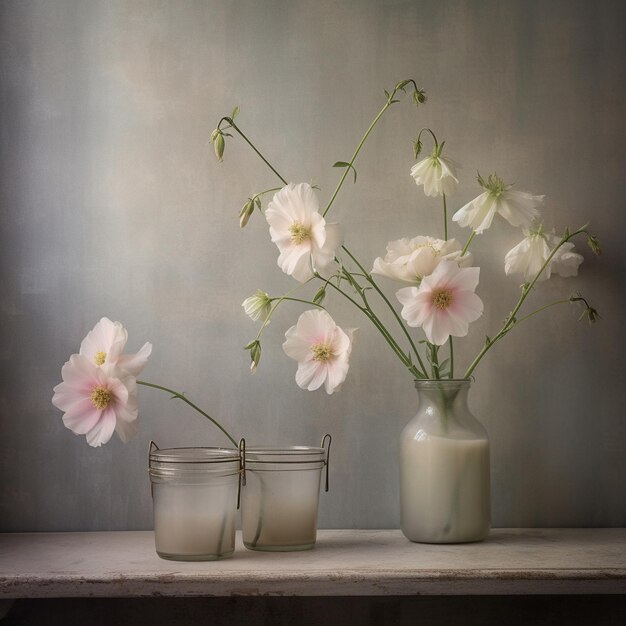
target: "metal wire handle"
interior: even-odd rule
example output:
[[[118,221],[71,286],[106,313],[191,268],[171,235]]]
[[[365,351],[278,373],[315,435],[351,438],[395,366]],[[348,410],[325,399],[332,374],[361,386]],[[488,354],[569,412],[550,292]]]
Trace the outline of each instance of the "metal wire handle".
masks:
[[[246,443],[245,438],[241,438],[238,446],[240,466],[239,475],[237,498],[237,509],[241,508],[240,507],[241,501],[241,488],[246,485],[246,471],[245,467],[246,457],[245,458],[246,450]]]
[[[150,471],[150,456],[152,452],[152,451],[160,449],[156,443],[152,440],[150,440],[149,445],[147,457],[148,464],[148,468]],[[151,496],[153,500],[154,498],[154,486],[151,480]]]
[[[325,492],[329,492],[329,466],[330,452],[332,441],[331,435],[327,433],[322,439],[320,447],[326,450],[326,456],[325,463],[326,467],[325,482]],[[326,442],[328,442],[328,446],[326,449]]]

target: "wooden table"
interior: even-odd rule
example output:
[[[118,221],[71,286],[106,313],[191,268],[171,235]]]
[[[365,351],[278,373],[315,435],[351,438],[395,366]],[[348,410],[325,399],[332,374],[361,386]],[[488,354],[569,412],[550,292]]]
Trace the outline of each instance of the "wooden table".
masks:
[[[316,549],[306,552],[280,553],[256,552],[245,550],[238,532],[236,552],[232,558],[214,562],[187,563],[162,560],[155,554],[153,532],[32,533],[22,534],[0,534],[0,598],[203,596],[248,596],[271,595],[298,596],[455,595],[497,594],[626,594],[626,529],[495,529],[484,543],[457,545],[432,545],[409,543],[398,530],[320,530]]]

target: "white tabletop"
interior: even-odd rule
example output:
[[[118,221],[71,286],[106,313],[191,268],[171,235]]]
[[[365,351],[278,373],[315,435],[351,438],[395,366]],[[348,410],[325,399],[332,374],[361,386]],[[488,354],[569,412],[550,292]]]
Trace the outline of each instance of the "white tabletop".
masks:
[[[243,546],[238,532],[235,556],[221,561],[188,563],[162,560],[155,554],[153,533],[149,531],[133,532],[53,533],[0,534],[0,598],[276,595],[345,595],[487,594],[626,593],[626,529],[495,529],[483,543],[452,545],[431,545],[410,543],[398,530],[320,530],[316,548],[308,552],[274,553],[248,551]]]

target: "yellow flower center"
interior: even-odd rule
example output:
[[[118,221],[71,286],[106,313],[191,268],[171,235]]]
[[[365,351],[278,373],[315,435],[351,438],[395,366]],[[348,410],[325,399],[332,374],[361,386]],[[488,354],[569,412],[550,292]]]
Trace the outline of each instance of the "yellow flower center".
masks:
[[[432,303],[437,309],[444,310],[450,306],[453,300],[452,294],[449,290],[441,289],[433,292]]]
[[[90,397],[93,407],[100,410],[107,408],[111,401],[111,392],[107,389],[103,387],[97,387],[92,390]]]
[[[97,366],[103,365],[106,359],[106,353],[102,351],[97,351],[94,356],[94,361]]]
[[[305,226],[300,222],[296,221],[290,226],[289,230],[291,234],[291,239],[294,244],[298,245],[302,244],[305,240],[310,239],[311,235],[311,231],[310,227]]]
[[[315,361],[324,362],[328,361],[332,355],[331,349],[328,345],[321,343],[313,344],[310,348],[313,354],[313,358]]]

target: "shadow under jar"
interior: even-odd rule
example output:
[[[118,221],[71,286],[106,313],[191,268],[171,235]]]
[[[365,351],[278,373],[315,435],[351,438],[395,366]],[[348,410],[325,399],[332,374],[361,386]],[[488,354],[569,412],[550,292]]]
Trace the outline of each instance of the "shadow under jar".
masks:
[[[327,434],[329,448],[299,446],[285,447],[248,447],[245,454],[245,484],[241,492],[242,527],[243,541],[246,548],[265,551],[299,551],[313,548],[316,541],[321,470],[326,466],[326,492],[328,488],[328,454],[331,438]]]
[[[156,552],[163,559],[183,561],[204,561],[222,559],[230,556],[234,553],[236,512],[241,466],[239,451],[225,448],[181,448],[159,449],[151,442],[149,457],[149,470],[152,487]]]

